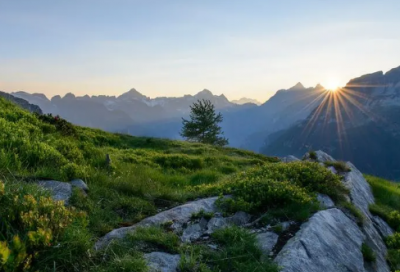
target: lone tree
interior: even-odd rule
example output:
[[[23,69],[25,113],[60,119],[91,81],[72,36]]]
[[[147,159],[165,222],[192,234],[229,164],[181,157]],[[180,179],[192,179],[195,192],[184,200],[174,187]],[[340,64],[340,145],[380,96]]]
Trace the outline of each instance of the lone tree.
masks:
[[[220,112],[216,115],[214,105],[208,100],[199,100],[191,106],[190,120],[182,119],[183,123],[183,127],[181,132],[181,136],[185,138],[189,141],[193,141],[203,143],[221,146],[227,145],[228,141],[226,138],[219,136],[223,134],[221,128],[218,124],[224,120]]]

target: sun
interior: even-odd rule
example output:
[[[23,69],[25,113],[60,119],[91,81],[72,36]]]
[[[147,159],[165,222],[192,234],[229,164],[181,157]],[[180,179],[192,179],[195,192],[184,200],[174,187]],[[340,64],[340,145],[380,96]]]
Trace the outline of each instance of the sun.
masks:
[[[332,91],[336,91],[339,87],[340,89],[340,82],[337,80],[333,78],[329,79],[327,82],[326,81],[324,85],[327,90]]]

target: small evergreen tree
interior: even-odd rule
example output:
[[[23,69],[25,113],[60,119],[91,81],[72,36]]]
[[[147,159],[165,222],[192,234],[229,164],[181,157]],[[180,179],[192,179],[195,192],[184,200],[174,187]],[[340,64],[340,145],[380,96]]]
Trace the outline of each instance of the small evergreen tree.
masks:
[[[191,105],[190,121],[182,118],[183,122],[183,127],[181,132],[181,136],[185,138],[189,141],[193,141],[203,143],[221,146],[227,145],[228,141],[226,138],[219,136],[223,134],[221,127],[218,124],[224,120],[221,113],[216,114],[214,106],[209,100],[199,100]]]

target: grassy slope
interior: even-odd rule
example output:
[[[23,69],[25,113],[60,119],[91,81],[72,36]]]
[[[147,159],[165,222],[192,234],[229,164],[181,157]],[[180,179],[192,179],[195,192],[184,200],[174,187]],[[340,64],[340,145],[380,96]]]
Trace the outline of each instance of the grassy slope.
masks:
[[[400,184],[393,182],[377,177],[366,175],[366,178],[372,188],[376,203],[370,206],[370,211],[374,214],[379,216],[389,223],[389,225],[397,232],[392,236],[387,238],[386,243],[389,249],[388,254],[388,260],[392,267],[393,271],[400,269]]]
[[[80,178],[87,182],[91,192],[86,197],[76,189],[70,202],[76,209],[87,213],[87,220],[61,209],[58,214],[68,213],[72,223],[61,233],[53,246],[35,247],[34,253],[41,253],[32,264],[44,271],[61,271],[146,271],[141,253],[153,249],[167,249],[170,253],[183,253],[182,271],[209,271],[210,264],[213,271],[277,271],[270,261],[259,263],[260,252],[255,246],[254,237],[244,230],[232,228],[215,233],[213,241],[221,246],[218,254],[210,253],[208,248],[178,244],[178,237],[161,228],[145,230],[99,253],[93,252],[92,247],[96,239],[115,228],[130,225],[158,211],[198,197],[209,195],[231,194],[235,197],[222,205],[229,212],[244,210],[256,215],[266,214],[267,220],[285,219],[305,220],[318,209],[315,192],[326,193],[339,202],[346,191],[341,184],[338,177],[316,163],[300,162],[290,164],[278,163],[277,159],[233,148],[220,148],[201,144],[107,133],[99,130],[73,126],[68,123],[45,116],[35,116],[0,98],[0,180],[5,181],[5,192],[0,181],[0,205],[8,205],[8,210],[0,210],[0,228],[17,233],[31,243],[23,221],[4,219],[9,213],[32,210],[31,199],[24,200],[23,196],[28,194],[36,196],[34,202],[40,203],[40,193],[28,183],[38,179],[54,179],[64,181]],[[18,254],[11,234],[0,235],[0,265],[2,251],[6,252],[5,246],[13,247]],[[40,216],[48,214],[47,203],[43,202],[44,209],[38,211],[38,215],[29,219],[35,222],[42,220]],[[225,255],[235,258],[245,258],[239,262],[229,262]],[[106,165],[106,153],[112,160],[111,166]],[[233,237],[229,241],[223,237]],[[15,200],[14,195],[22,196]]]

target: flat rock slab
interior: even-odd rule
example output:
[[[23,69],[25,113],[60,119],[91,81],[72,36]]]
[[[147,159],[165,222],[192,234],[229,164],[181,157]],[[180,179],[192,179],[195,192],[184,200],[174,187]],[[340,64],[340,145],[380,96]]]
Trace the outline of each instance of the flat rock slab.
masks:
[[[144,257],[148,265],[149,269],[150,272],[176,272],[180,261],[180,256],[178,255],[174,255],[162,252],[153,252],[148,254],[144,254]]]
[[[72,187],[70,183],[56,181],[54,180],[50,180],[46,181],[39,181],[37,184],[47,190],[51,192],[52,198],[56,201],[64,201],[64,205],[68,205],[69,200],[72,195]]]
[[[100,249],[107,245],[114,239],[120,239],[125,237],[129,232],[134,231],[134,229],[140,226],[151,226],[160,225],[167,222],[174,222],[174,225],[177,226],[182,225],[190,221],[192,214],[198,213],[202,210],[207,213],[213,212],[217,212],[217,208],[215,203],[218,197],[211,197],[187,203],[162,212],[155,215],[147,218],[132,226],[128,227],[119,228],[112,231],[107,234],[98,241],[95,246],[96,249]]]
[[[300,229],[293,238],[289,240],[282,250],[280,251],[275,260],[282,268],[281,272],[364,272],[364,265],[363,256],[361,252],[361,246],[363,242],[364,236],[356,224],[346,216],[343,212],[333,207],[332,209],[321,211],[312,216],[308,222],[303,224]]]

